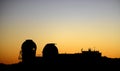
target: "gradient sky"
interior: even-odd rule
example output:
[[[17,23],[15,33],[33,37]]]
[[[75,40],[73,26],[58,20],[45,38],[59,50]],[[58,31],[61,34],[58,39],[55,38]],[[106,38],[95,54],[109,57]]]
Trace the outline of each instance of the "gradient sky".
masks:
[[[19,52],[21,48],[22,43],[27,39],[32,39],[37,45],[37,56],[41,56],[43,48],[46,44],[51,42],[56,43],[57,48],[58,46],[59,53],[80,53],[82,48],[84,49],[82,50],[86,50],[89,48],[98,50],[102,52],[102,56],[105,56],[113,58],[120,57],[120,0],[18,0],[0,0],[0,63],[4,63],[8,64],[15,63],[19,62],[18,58]]]

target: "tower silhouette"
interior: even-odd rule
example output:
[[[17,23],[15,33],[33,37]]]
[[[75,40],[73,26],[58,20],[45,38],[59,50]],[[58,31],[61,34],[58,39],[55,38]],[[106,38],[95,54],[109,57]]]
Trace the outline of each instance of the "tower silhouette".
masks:
[[[37,49],[36,45],[34,41],[30,39],[28,39],[24,41],[21,47],[21,52],[22,58],[22,62],[27,63],[29,63],[34,62],[36,54],[36,49]]]

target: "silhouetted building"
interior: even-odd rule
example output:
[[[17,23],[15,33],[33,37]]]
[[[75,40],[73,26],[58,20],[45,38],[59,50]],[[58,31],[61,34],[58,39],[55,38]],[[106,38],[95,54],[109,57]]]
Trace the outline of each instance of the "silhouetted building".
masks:
[[[47,44],[46,44],[42,52],[43,56],[43,58],[55,58],[58,54],[58,50],[54,43],[49,43]]]
[[[81,53],[82,51],[81,55],[84,57],[93,58],[100,58],[101,57],[101,53],[98,51],[94,51],[96,50],[92,51],[89,47],[88,51],[83,51],[82,49]]]
[[[22,61],[22,62],[27,63],[29,63],[34,61],[36,56],[36,49],[37,49],[36,45],[34,41],[30,39],[26,40],[25,40],[22,45],[21,49]]]

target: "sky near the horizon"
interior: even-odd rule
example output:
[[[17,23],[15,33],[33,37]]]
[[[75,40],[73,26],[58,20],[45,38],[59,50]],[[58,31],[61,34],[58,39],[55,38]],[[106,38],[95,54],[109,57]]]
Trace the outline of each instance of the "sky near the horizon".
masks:
[[[95,49],[100,51],[101,53],[102,51],[102,56],[105,56],[115,58],[120,58],[120,0],[0,0],[0,63],[4,63],[8,64],[15,63],[19,62],[18,58],[19,52],[21,48],[22,43],[27,39],[31,39],[36,43],[37,47],[37,56],[43,55],[42,54],[42,50],[46,43],[52,43],[50,42],[56,43],[57,48],[58,46],[59,53],[80,53],[82,48],[84,49],[82,50],[86,50],[89,48]]]

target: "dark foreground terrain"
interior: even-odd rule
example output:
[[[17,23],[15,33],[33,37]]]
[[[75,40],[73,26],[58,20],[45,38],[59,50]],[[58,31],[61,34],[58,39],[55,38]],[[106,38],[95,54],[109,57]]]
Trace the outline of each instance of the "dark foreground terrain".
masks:
[[[0,65],[0,71],[26,71],[24,70],[29,71],[29,70],[32,71],[54,71],[52,70],[57,71],[59,70],[60,71],[68,70],[66,71],[70,70],[77,71],[89,71],[87,70],[94,71],[100,71],[98,70],[102,71],[107,70],[107,71],[109,70],[120,71],[120,59],[114,59],[106,58],[102,58],[102,60],[94,61],[91,60],[87,61],[87,59],[85,60],[78,61],[77,58],[74,62],[73,59],[62,60],[61,58],[62,61],[56,60],[58,61],[52,60],[42,60],[43,59],[39,57],[40,58],[36,58],[36,61],[37,62],[28,63],[19,62],[19,63],[9,65],[1,64]],[[37,61],[37,59],[41,59],[41,60],[39,60]]]

